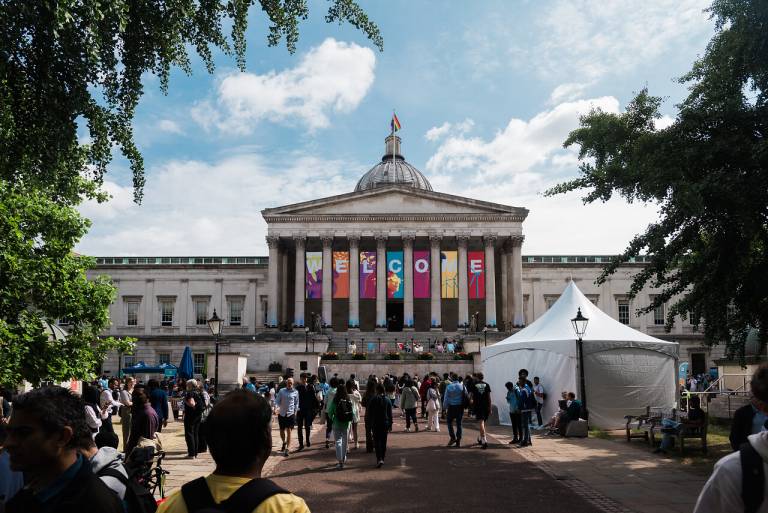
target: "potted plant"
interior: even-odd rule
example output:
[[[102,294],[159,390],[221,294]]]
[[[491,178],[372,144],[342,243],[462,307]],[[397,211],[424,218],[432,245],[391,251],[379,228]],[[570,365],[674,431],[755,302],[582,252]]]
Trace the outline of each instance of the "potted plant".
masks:
[[[279,362],[274,361],[269,364],[268,369],[271,372],[281,372],[282,370],[282,364]]]
[[[454,360],[472,360],[472,355],[469,354],[465,352],[454,353]]]
[[[367,354],[365,353],[355,353],[352,355],[352,359],[355,360],[367,360]]]
[[[423,353],[418,353],[417,359],[420,360],[434,360],[435,358],[434,354],[430,352],[427,352]]]
[[[321,355],[321,359],[326,360],[339,360],[339,356],[338,353],[334,352],[326,352]]]
[[[402,355],[398,352],[396,352],[392,351],[387,354],[386,359],[389,360],[400,360],[402,359]]]

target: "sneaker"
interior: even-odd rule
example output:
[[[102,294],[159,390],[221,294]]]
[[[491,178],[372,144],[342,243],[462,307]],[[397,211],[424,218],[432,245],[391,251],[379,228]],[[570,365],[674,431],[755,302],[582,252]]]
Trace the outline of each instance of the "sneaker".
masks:
[[[461,444],[461,443],[460,439],[457,439],[456,442],[455,446],[456,448],[460,448]]]
[[[416,423],[415,428],[415,432],[417,432],[418,434],[419,430],[419,427]]]
[[[484,449],[484,450],[488,448],[488,446],[487,442],[483,442],[482,445],[482,449]]]
[[[509,445],[514,445],[519,443],[519,440],[514,440],[514,439],[508,442]]]
[[[453,446],[456,442],[456,441],[457,440],[452,438],[448,443],[447,446],[449,447]]]
[[[383,460],[379,460],[377,463],[377,468],[381,468],[383,466],[384,462]]]
[[[337,463],[335,466],[335,467],[337,470],[341,470],[343,467],[344,466],[340,463]]]
[[[411,431],[410,427],[407,427],[405,431],[409,433]]]
[[[311,445],[309,441],[307,441],[306,446],[307,448],[311,447]]]
[[[330,441],[328,440],[326,440],[325,444],[325,448],[328,449],[330,448]]]
[[[283,443],[281,448],[280,452],[285,452],[286,450],[286,443]]]
[[[304,449],[304,445],[299,445],[298,450],[297,448],[296,452],[302,451]]]
[[[480,444],[482,444],[482,440],[481,437],[478,437],[477,439],[477,443]]]
[[[289,456],[289,452],[288,449],[285,449],[284,454],[285,457],[288,457]]]

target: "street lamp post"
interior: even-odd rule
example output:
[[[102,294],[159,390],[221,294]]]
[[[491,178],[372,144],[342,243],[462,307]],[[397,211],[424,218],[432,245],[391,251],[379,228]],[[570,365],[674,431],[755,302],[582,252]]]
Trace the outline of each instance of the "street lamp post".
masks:
[[[218,317],[215,308],[213,314],[207,322],[209,328],[211,332],[211,334],[215,336],[215,370],[214,374],[215,386],[215,396],[218,400],[219,394],[219,377],[218,373],[219,369],[219,351],[220,337],[222,325],[222,320]]]
[[[583,352],[583,337],[585,333],[589,319],[582,314],[580,309],[578,307],[576,317],[570,320],[577,337],[577,349],[579,362],[580,378],[580,383],[582,406],[585,412],[587,411],[587,401],[585,381],[584,359]]]
[[[308,353],[308,341],[310,330],[309,326],[308,328],[307,326],[305,329],[305,353]],[[314,340],[313,343],[314,345]],[[313,351],[314,353],[314,348]]]
[[[487,347],[487,336],[488,328],[486,327],[483,328],[484,340],[484,347]]]

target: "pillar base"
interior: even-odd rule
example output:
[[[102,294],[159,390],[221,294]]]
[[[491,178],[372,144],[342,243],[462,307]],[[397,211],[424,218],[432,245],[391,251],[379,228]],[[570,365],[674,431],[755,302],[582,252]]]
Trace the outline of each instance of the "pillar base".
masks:
[[[376,327],[375,330],[375,332],[379,333],[386,332],[388,331],[386,327]]]
[[[347,332],[350,333],[358,333],[360,332],[360,328],[358,327],[348,327]]]
[[[432,332],[441,332],[443,331],[442,328],[438,327],[431,327],[429,331]]]
[[[413,327],[403,327],[403,332],[414,332],[415,330],[415,328]]]

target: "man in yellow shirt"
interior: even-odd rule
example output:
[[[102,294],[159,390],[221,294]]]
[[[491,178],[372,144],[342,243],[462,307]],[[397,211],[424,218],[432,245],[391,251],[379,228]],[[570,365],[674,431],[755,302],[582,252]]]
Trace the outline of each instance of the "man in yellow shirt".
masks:
[[[242,390],[237,390],[230,393],[215,405],[202,428],[216,466],[212,474],[185,484],[181,491],[173,493],[159,508],[157,513],[190,513],[207,508],[214,510],[260,513],[311,513],[304,500],[280,488],[269,480],[261,478],[261,471],[272,450],[271,421],[271,408],[263,396]]]

